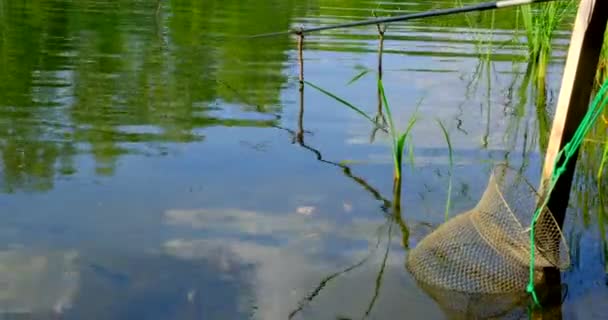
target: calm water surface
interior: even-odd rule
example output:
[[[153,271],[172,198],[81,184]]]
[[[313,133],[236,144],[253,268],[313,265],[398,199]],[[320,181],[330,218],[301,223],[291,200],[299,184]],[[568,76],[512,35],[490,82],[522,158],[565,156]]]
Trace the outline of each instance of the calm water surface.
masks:
[[[408,250],[443,221],[449,171],[448,148],[435,118],[445,123],[452,140],[455,164],[452,215],[468,209],[478,201],[494,163],[507,161],[536,182],[569,38],[567,27],[557,34],[547,85],[547,106],[537,107],[525,77],[527,65],[523,33],[514,10],[391,24],[385,37],[384,81],[397,125],[403,129],[417,107],[421,118],[412,132],[412,155],[404,166],[402,225],[389,218],[385,207],[392,202],[392,165],[387,134],[375,133],[367,120],[310,87],[306,86],[301,114],[295,39],[287,36],[245,41],[239,36],[369,18],[375,8],[380,16],[454,6],[451,0],[388,2],[365,0],[207,1],[130,1],[0,0],[0,310],[5,314],[28,314],[44,320],[59,312],[64,319],[374,319],[442,319],[460,315],[446,311],[418,287],[404,266]],[[373,115],[378,107],[374,71],[352,84],[347,83],[364,69],[376,69],[378,40],[375,26],[355,29],[328,31],[305,37],[305,79],[351,101]],[[571,201],[573,221],[567,235],[574,252],[574,266],[561,277],[569,291],[561,310],[564,319],[602,318],[608,315],[604,265],[594,197],[582,185]]]

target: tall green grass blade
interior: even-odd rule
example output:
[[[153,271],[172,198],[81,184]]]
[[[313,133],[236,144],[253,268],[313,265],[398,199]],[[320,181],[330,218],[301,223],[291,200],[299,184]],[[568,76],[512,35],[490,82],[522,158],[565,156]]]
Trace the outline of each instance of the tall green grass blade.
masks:
[[[384,107],[386,112],[389,123],[389,129],[391,136],[392,149],[394,164],[394,173],[395,179],[401,179],[401,172],[400,155],[398,151],[398,143],[396,135],[396,130],[393,119],[391,110],[387,100],[384,88],[381,79],[378,79],[378,86],[383,102]]]
[[[399,173],[401,176],[401,170],[402,164],[403,154],[405,143],[406,138],[409,137],[411,131],[418,119],[415,113],[410,119],[408,123],[408,127],[406,129],[399,137],[397,141],[397,151],[396,149],[397,157],[397,164],[399,167]],[[410,157],[412,156],[412,149],[410,149]],[[413,158],[410,158],[412,160],[413,162]],[[411,148],[412,144],[410,144]]]
[[[382,79],[378,79],[378,87],[380,91],[383,102],[383,105],[387,114],[387,116],[389,123],[389,127],[394,146],[396,146],[396,138],[395,127],[392,115],[391,109],[388,103],[383,85]]]
[[[347,84],[348,85],[350,85],[355,82],[359,80],[370,72],[370,70],[364,70],[362,71],[350,80]]]
[[[407,137],[407,132],[403,132],[399,137],[397,143],[397,148],[396,152],[397,158],[397,164],[399,168],[399,177],[401,174],[401,167],[403,155],[403,151],[406,137]]]
[[[605,145],[601,161],[598,171],[597,175],[597,179],[600,184],[601,182],[606,164],[608,163],[608,138],[605,142]]]
[[[520,11],[522,15],[522,19],[524,27],[526,32],[527,40],[527,44],[530,56],[536,56],[536,50],[535,45],[538,44],[538,40],[535,37],[535,32],[536,30],[534,26],[532,9],[530,5],[525,5],[520,7]]]
[[[546,77],[547,68],[551,58],[552,50],[552,44],[555,33],[566,16],[575,12],[578,1],[558,1],[535,6],[534,9],[539,8],[538,12],[534,11],[530,5],[525,5],[520,8],[526,33],[527,39],[528,50],[531,63],[536,64],[538,72],[536,74],[534,80],[538,77],[542,80]]]
[[[311,83],[307,81],[304,81],[304,83],[310,86],[327,95],[337,101],[341,103],[358,113],[365,118],[375,125],[376,125],[376,122],[368,115],[361,109],[355,106],[351,103],[337,96],[330,92]]]
[[[445,220],[447,220],[449,216],[449,212],[451,205],[452,182],[453,166],[453,150],[449,134],[443,123],[438,118],[436,120],[442,130],[443,134],[448,146],[449,156],[449,172],[448,193],[446,202],[445,213]]]
[[[410,117],[406,131],[407,135],[411,137],[410,132],[413,128],[413,127],[420,119],[418,115],[418,113],[421,103],[422,105],[423,98],[422,98],[416,103],[416,108],[412,117]],[[413,140],[410,138],[408,153],[410,162],[413,170],[415,167],[415,161],[414,150],[414,146],[412,142]]]
[[[417,105],[416,110],[411,118],[409,119],[407,128],[403,133],[398,135],[396,127],[393,118],[390,106],[387,99],[383,84],[381,79],[378,79],[378,87],[388,119],[393,149],[393,155],[395,171],[395,179],[401,179],[401,171],[403,156],[403,152],[406,138],[408,137],[411,131],[418,120],[417,112],[422,100],[419,101]],[[413,166],[413,153],[410,147],[410,158]]]

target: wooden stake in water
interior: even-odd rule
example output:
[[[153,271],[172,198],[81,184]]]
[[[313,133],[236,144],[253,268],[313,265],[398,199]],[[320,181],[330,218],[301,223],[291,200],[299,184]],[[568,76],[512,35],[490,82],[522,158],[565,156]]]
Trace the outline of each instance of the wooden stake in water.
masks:
[[[546,154],[543,172],[542,183],[547,183],[552,176],[556,163],[556,158],[560,150],[570,141],[585,115],[590,103],[590,98],[594,82],[608,18],[608,0],[581,0],[572,34],[555,115]],[[548,206],[561,227],[569,200],[569,196],[576,162],[576,158],[567,165],[567,171],[559,179],[550,198]]]
[[[608,0],[581,0],[572,34],[555,115],[545,158],[541,183],[541,192],[544,192],[551,179],[554,169],[560,166],[563,159],[557,159],[558,154],[573,137],[575,132],[584,118],[590,104],[590,98],[594,82],[608,18]],[[547,205],[559,225],[563,225],[570,194],[576,163],[576,155],[567,165],[566,171],[561,175],[554,188]],[[532,319],[561,319],[561,290],[551,290],[544,305],[553,305],[558,307],[550,308],[544,308],[540,311],[532,314]],[[560,287],[561,279],[558,269],[553,268],[547,268],[544,273],[546,285]]]

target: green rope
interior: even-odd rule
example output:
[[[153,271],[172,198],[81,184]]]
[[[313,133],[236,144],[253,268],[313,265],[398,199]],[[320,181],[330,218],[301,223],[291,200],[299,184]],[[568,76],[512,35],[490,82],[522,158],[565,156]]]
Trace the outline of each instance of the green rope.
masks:
[[[608,88],[608,78],[603,84],[592,104],[570,142],[568,142],[555,158],[554,168],[543,204],[536,210],[531,223],[530,230],[530,253],[529,282],[527,288],[527,292],[531,294],[536,305],[540,307],[540,304],[535,291],[534,284],[535,254],[535,225],[542,211],[549,201],[549,196],[552,192],[560,176],[566,171],[566,167],[568,163],[582,144],[585,136],[592,128],[601,114],[603,109],[608,103],[608,95],[606,95]],[[564,160],[561,165],[557,167],[558,162],[563,158]]]

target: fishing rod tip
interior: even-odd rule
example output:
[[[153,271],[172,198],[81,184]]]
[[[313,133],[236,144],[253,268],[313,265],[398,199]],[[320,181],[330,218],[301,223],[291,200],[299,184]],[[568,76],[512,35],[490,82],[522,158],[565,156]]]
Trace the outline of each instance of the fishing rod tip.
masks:
[[[290,29],[286,31],[282,31],[269,33],[258,34],[245,36],[245,38],[249,39],[258,38],[262,38],[275,36],[284,35],[295,34],[293,35],[303,36],[304,34],[307,30],[303,29],[305,28],[301,26],[299,27],[290,28]]]

